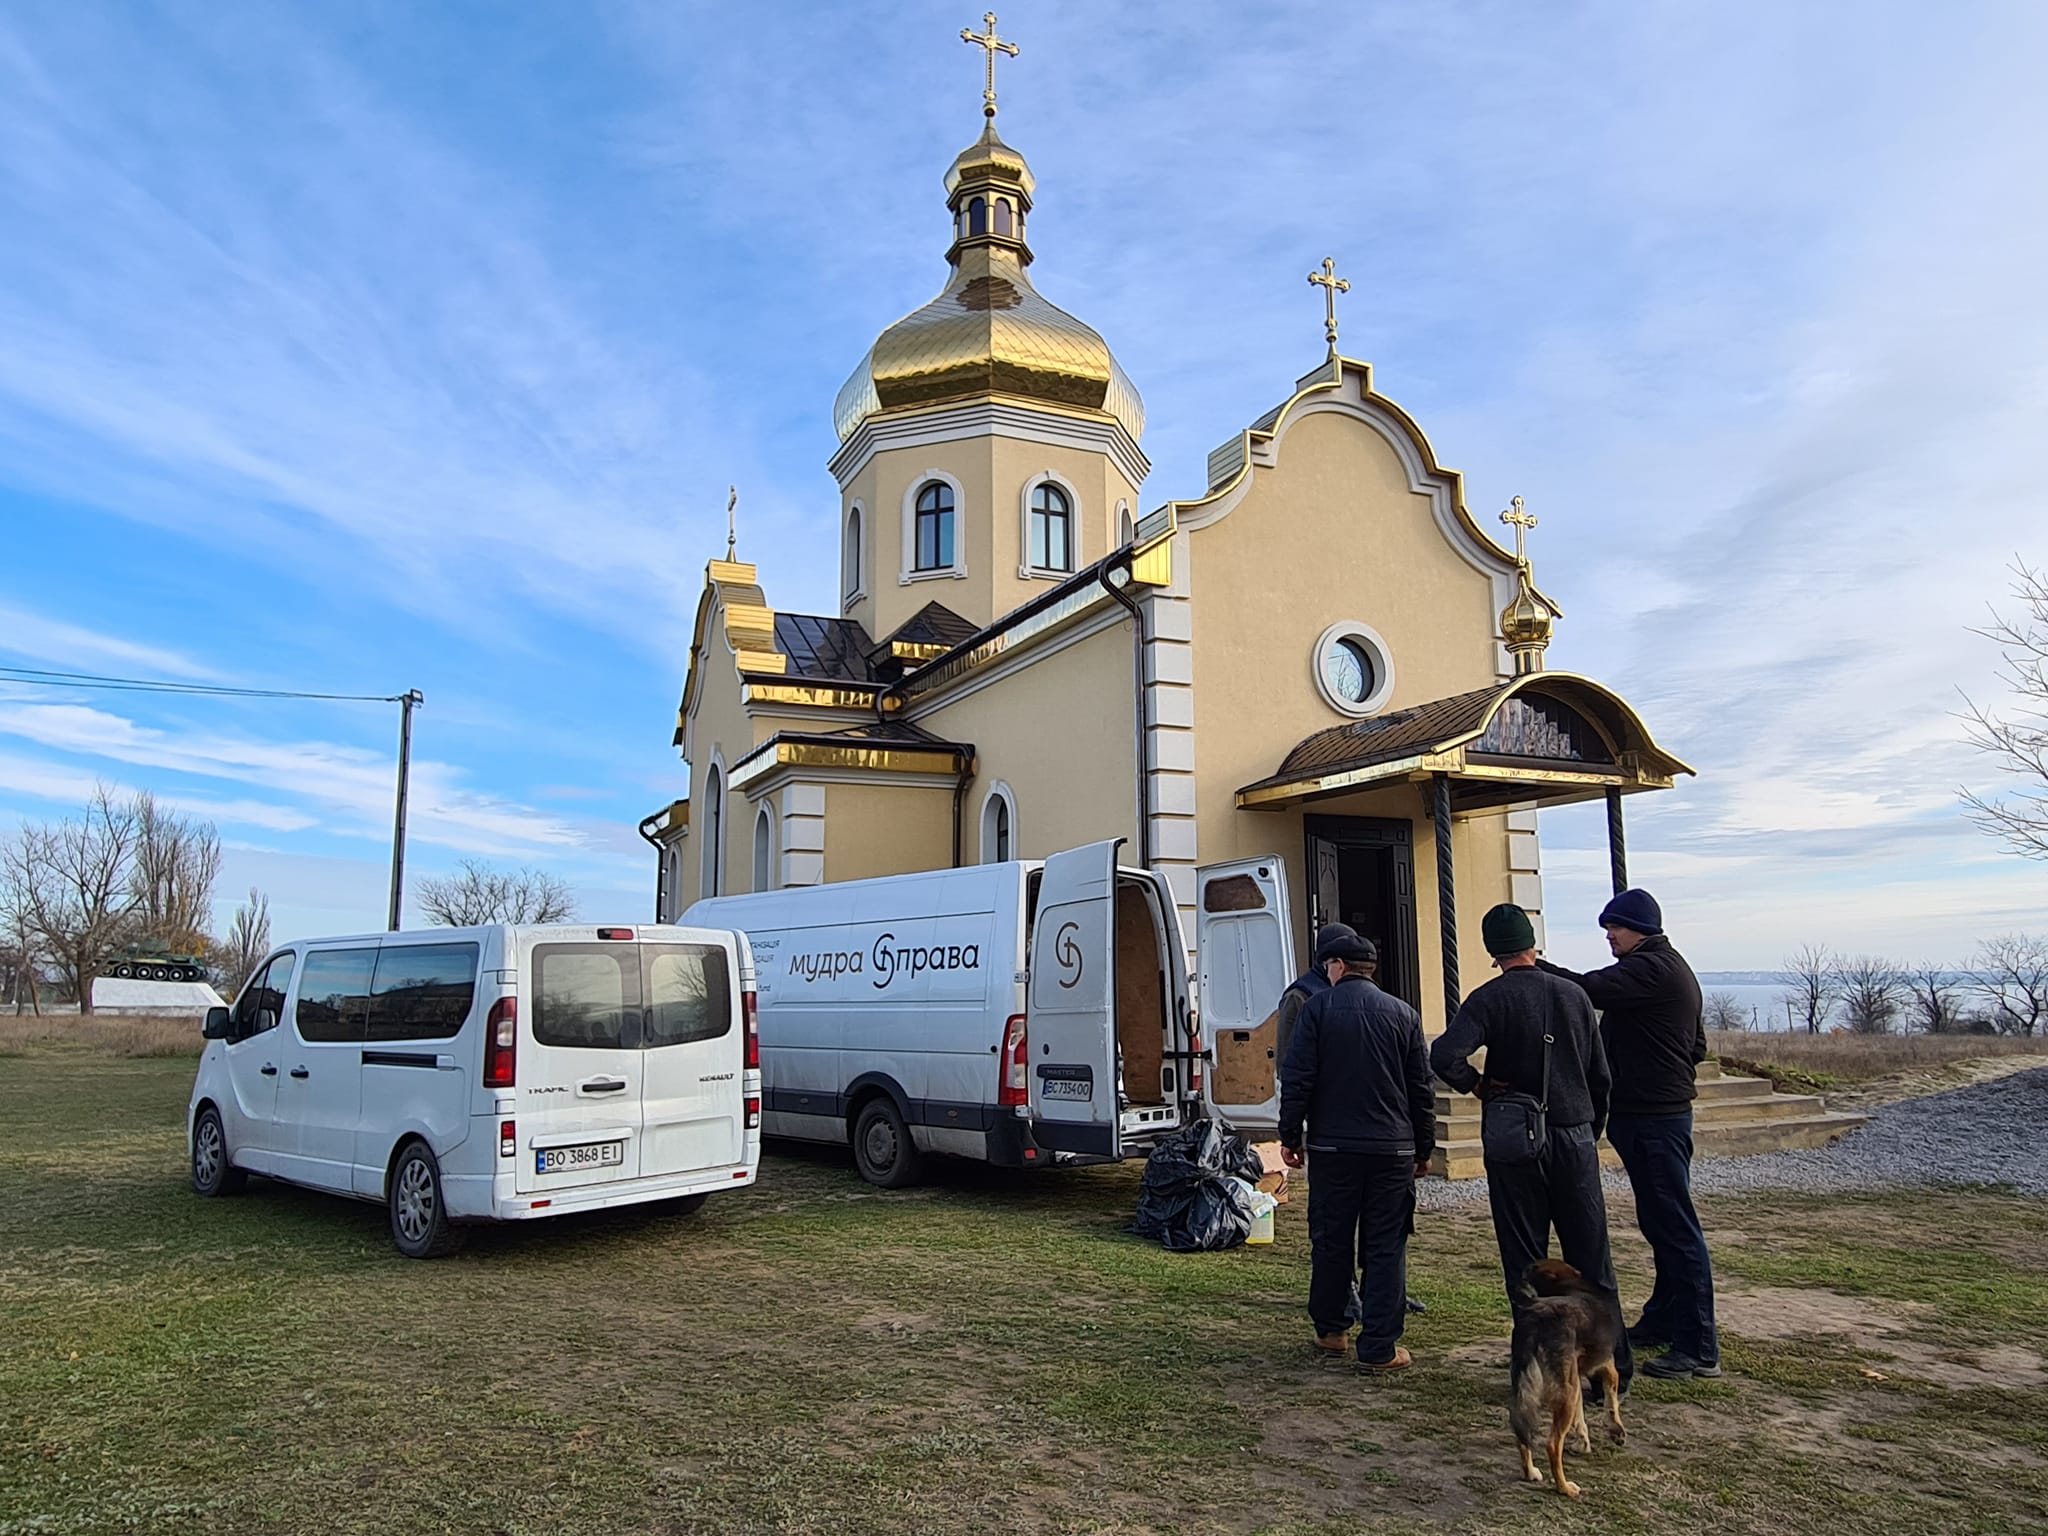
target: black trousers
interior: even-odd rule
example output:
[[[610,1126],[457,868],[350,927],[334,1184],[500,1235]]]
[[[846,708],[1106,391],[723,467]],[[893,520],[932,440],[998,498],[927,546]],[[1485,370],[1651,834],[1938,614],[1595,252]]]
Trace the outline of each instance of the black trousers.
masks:
[[[1527,1266],[1547,1256],[1551,1229],[1555,1228],[1562,1258],[1611,1299],[1618,1322],[1622,1316],[1612,1259],[1596,1143],[1590,1126],[1551,1126],[1546,1150],[1535,1163],[1515,1166],[1487,1164],[1490,1202],[1507,1293],[1512,1307],[1520,1311],[1519,1282]],[[1633,1376],[1633,1357],[1624,1332],[1616,1350],[1616,1366],[1624,1387]]]
[[[1614,1115],[1608,1128],[1609,1139],[1621,1157],[1632,1184],[1639,1228],[1653,1251],[1656,1284],[1641,1317],[1645,1330],[1669,1341],[1675,1350],[1711,1365],[1719,1362],[1710,1255],[1691,1195],[1692,1113],[1688,1111],[1675,1115]]]
[[[1412,1157],[1312,1151],[1309,1171],[1308,1216],[1312,1253],[1309,1311],[1318,1335],[1345,1334],[1353,1315],[1353,1283],[1356,1278],[1357,1351],[1359,1360],[1376,1363],[1389,1359],[1406,1326],[1406,1249],[1413,1205],[1414,1171]]]

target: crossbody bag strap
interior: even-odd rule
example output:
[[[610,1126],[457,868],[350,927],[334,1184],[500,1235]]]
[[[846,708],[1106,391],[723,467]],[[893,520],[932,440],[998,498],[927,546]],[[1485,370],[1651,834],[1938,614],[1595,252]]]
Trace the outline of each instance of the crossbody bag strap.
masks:
[[[1551,1067],[1554,1036],[1551,1027],[1546,1027],[1543,1038],[1544,1044],[1542,1058],[1542,1089],[1538,1108],[1547,1114],[1549,1093],[1551,1084]]]

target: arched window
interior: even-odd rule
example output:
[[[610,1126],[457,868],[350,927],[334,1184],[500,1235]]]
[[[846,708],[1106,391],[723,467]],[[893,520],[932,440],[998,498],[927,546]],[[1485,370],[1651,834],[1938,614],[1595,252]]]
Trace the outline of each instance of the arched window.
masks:
[[[1006,862],[1016,857],[1015,817],[1012,793],[1006,784],[998,782],[990,791],[984,803],[981,821],[980,857],[983,863]]]
[[[1128,503],[1120,503],[1118,507],[1117,524],[1117,542],[1119,547],[1135,543],[1135,518]]]
[[[924,485],[916,495],[914,569],[920,571],[950,569],[954,564],[954,500],[951,488],[942,482],[932,481]]]
[[[1012,207],[1007,199],[998,199],[995,204],[994,225],[995,233],[1007,237],[1013,233]]]
[[[968,211],[969,236],[978,236],[987,233],[987,208],[984,199],[977,197],[970,200]]]
[[[755,820],[753,847],[753,878],[752,889],[757,892],[775,889],[778,884],[775,878],[775,835],[774,820],[769,807],[763,804]]]
[[[842,592],[849,601],[864,590],[862,559],[862,508],[856,505],[848,511],[844,530],[842,558],[843,562]]]
[[[701,890],[702,896],[709,897],[723,894],[723,831],[724,809],[723,773],[715,763],[708,772],[705,799],[705,837]]]
[[[681,909],[680,895],[682,872],[682,858],[680,849],[671,847],[664,858],[665,875],[661,919],[667,922],[674,922]]]
[[[1035,487],[1031,494],[1029,528],[1029,565],[1038,570],[1069,571],[1073,570],[1073,515],[1071,502],[1066,491],[1048,481]]]

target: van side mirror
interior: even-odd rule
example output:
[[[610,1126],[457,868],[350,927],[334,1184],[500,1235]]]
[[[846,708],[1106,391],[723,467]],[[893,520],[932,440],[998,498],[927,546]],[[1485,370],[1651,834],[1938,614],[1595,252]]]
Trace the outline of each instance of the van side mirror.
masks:
[[[229,1008],[223,1006],[214,1006],[207,1010],[202,1029],[202,1037],[209,1040],[230,1039],[232,1026]]]

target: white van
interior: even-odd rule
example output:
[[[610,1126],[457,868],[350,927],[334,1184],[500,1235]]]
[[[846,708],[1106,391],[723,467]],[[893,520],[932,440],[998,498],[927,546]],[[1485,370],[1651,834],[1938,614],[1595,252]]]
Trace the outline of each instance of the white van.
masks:
[[[203,1197],[234,1192],[250,1172],[387,1205],[393,1244],[409,1257],[435,1257],[459,1247],[465,1222],[518,1220],[661,1199],[693,1212],[711,1192],[752,1184],[759,1164],[760,1082],[752,959],[743,934],[674,927],[493,926],[307,940],[283,947],[260,965],[231,1008],[211,1009],[187,1120],[193,1187]]]
[[[1253,1131],[1277,1126],[1273,1011],[1292,973],[1284,873],[1277,858],[1252,860],[1198,871],[1198,947],[1213,1050],[1202,1045],[1175,902],[1161,875],[1117,864],[1114,840],[1053,855],[1042,863],[1018,861],[698,901],[686,921],[745,930],[757,960],[767,1134],[851,1145],[861,1176],[885,1188],[915,1181],[923,1153],[946,1153],[1022,1167],[1142,1156],[1159,1137],[1206,1112]]]

